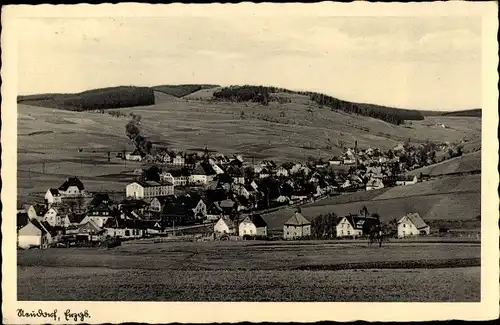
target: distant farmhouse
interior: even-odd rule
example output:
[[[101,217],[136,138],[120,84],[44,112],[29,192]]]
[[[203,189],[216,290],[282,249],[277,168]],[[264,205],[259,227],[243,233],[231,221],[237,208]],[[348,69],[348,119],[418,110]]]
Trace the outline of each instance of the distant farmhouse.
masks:
[[[409,213],[401,218],[398,222],[398,237],[403,238],[403,237],[423,235],[430,235],[430,227],[421,217],[418,213]]]
[[[298,209],[291,218],[284,223],[283,231],[283,235],[284,239],[299,239],[305,237],[311,236],[311,222],[302,215],[300,209]]]

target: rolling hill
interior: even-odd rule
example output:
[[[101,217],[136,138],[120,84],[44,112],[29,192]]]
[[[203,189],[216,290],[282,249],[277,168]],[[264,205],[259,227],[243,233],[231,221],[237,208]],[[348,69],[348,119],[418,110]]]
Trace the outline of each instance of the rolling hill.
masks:
[[[481,175],[470,175],[444,178],[412,185],[343,195],[323,200],[301,207],[302,214],[310,220],[321,214],[333,212],[338,215],[345,215],[351,213],[356,213],[365,205],[370,213],[379,213],[383,222],[388,222],[394,218],[399,219],[406,213],[417,212],[427,221],[432,222],[433,225],[441,225],[445,226],[451,223],[474,221],[476,226],[478,225],[476,217],[481,214]],[[270,230],[282,229],[284,222],[294,214],[295,209],[289,208],[263,216]]]
[[[56,94],[37,96],[20,96],[18,106],[18,167],[24,174],[19,180],[19,198],[26,197],[32,193],[54,186],[69,175],[93,178],[92,188],[120,188],[121,184],[107,176],[139,168],[142,164],[126,163],[115,157],[115,153],[134,149],[125,132],[125,127],[129,121],[129,112],[141,116],[140,133],[157,145],[182,150],[207,146],[211,150],[227,154],[239,153],[248,159],[273,159],[277,162],[302,161],[309,156],[327,158],[342,153],[345,147],[351,147],[356,140],[360,148],[377,147],[385,151],[408,139],[414,143],[433,141],[459,142],[467,138],[467,144],[476,144],[471,150],[480,148],[481,130],[481,119],[472,117],[432,116],[420,121],[412,121],[410,125],[396,125],[373,118],[320,107],[306,95],[284,91],[273,94],[288,99],[282,102],[272,101],[267,105],[249,102],[212,101],[213,93],[218,90],[208,85],[206,89],[200,89],[180,98],[161,91],[152,91],[155,104],[111,109],[102,112],[63,110],[57,104],[63,94]],[[34,177],[36,172],[41,173],[45,170],[46,177]],[[107,161],[107,151],[111,152],[111,161]],[[444,122],[448,128],[438,127]]]
[[[419,175],[420,173],[425,174],[432,175],[430,176],[437,175],[459,173],[465,173],[477,171],[481,171],[481,151],[477,151],[458,157],[452,158],[439,163],[427,166],[417,169],[408,172],[409,175]]]

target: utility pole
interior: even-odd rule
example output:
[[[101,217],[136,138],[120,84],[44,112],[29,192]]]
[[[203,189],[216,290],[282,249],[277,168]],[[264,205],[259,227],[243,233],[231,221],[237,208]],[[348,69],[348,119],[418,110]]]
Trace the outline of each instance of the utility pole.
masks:
[[[110,152],[109,151],[107,152],[108,158],[108,162],[110,162]]]

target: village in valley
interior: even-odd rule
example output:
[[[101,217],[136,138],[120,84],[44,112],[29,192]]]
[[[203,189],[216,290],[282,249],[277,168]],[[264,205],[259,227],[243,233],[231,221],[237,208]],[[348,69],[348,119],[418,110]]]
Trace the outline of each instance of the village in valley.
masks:
[[[71,176],[48,188],[44,196],[44,203],[25,204],[17,213],[18,247],[22,249],[35,248],[84,246],[114,247],[124,241],[145,239],[201,241],[222,240],[242,240],[359,239],[365,238],[382,244],[383,240],[431,235],[430,226],[415,212],[401,215],[399,219],[381,223],[379,215],[365,208],[345,215],[332,215],[336,230],[325,233],[316,228],[324,226],[314,220],[315,216],[302,214],[301,206],[330,197],[361,191],[368,191],[397,186],[411,186],[417,183],[430,180],[430,176],[423,174],[408,176],[409,171],[447,159],[461,155],[461,146],[435,143],[413,144],[408,141],[384,152],[376,148],[359,148],[355,142],[353,147],[345,149],[342,155],[324,159],[310,158],[306,161],[277,164],[271,160],[256,161],[239,155],[229,156],[212,152],[206,147],[202,151],[188,154],[149,146],[131,137],[136,146],[136,151],[119,153],[116,158],[141,163],[146,167],[136,169],[122,193],[88,192],[79,177]],[[265,214],[288,207],[294,209],[280,231],[268,231]]]

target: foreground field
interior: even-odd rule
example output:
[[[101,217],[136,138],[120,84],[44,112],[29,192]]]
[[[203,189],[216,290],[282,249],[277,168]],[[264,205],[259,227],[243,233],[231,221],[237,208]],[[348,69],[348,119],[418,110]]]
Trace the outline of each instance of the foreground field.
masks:
[[[243,242],[231,243],[214,242],[202,243],[129,244],[112,250],[78,249],[60,249],[18,251],[18,300],[119,300],[250,301],[480,301],[480,245],[469,243],[420,243],[388,244],[380,248],[369,248],[366,243],[343,244],[323,242],[319,243],[305,242]]]

